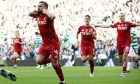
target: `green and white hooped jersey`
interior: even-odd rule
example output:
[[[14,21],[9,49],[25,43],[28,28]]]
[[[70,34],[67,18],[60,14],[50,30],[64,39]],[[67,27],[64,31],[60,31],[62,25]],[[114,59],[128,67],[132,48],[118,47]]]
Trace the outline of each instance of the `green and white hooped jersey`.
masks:
[[[37,36],[34,40],[34,45],[35,49],[40,47],[40,46],[42,43],[42,38],[39,36]]]
[[[131,47],[135,49],[138,49],[138,41],[137,34],[133,32],[131,32],[131,36],[132,42],[130,46]]]

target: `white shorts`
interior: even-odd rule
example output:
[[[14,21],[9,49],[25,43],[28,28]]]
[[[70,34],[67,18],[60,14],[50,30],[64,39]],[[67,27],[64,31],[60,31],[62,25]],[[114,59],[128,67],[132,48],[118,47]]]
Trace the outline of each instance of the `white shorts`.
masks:
[[[137,52],[136,51],[138,50],[132,47],[131,46],[129,52],[128,56],[133,57],[137,56]]]

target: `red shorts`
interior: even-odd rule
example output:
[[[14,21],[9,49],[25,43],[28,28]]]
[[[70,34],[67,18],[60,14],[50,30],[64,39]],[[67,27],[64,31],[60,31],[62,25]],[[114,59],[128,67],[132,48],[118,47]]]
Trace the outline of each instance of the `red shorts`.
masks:
[[[94,56],[94,47],[88,47],[90,46],[86,47],[88,46],[82,46],[81,49],[81,56],[86,56],[91,55],[89,56]]]
[[[49,59],[48,58],[57,60],[58,58],[59,60],[60,48],[60,44],[55,44],[57,45],[46,45],[48,46],[44,45],[41,45],[41,47],[39,49],[38,55],[45,56],[45,59]]]
[[[22,50],[19,51],[15,50],[14,49],[14,53],[16,53],[20,56],[21,56]]]
[[[131,44],[117,44],[117,47],[118,55],[123,55],[125,53],[129,53],[130,45]]]

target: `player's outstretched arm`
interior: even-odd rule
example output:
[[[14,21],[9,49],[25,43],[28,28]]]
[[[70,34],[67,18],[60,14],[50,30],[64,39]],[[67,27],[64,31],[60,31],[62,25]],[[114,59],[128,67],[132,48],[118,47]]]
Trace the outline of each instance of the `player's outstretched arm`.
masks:
[[[76,35],[77,43],[78,41],[78,37],[79,33],[77,33]]]
[[[78,36],[80,32],[77,32],[76,36],[77,42],[78,47],[79,45],[79,43],[78,38],[79,40]]]
[[[48,15],[48,16],[51,20],[55,19],[55,15],[51,13],[46,9],[43,9],[42,12],[44,14]]]
[[[134,25],[139,26],[140,26],[140,23],[137,23]]]
[[[107,28],[110,28],[112,26],[110,25],[95,25],[95,27]]]
[[[34,17],[32,16],[39,13],[37,12],[39,11],[35,10],[31,12],[30,11],[29,16]]]

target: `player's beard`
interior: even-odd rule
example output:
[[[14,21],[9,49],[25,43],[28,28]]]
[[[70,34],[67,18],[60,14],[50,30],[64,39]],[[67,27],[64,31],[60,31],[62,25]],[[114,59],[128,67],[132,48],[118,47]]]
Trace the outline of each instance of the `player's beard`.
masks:
[[[42,11],[43,10],[38,9],[38,14],[43,14]]]
[[[43,14],[42,11],[38,11],[38,14]]]

